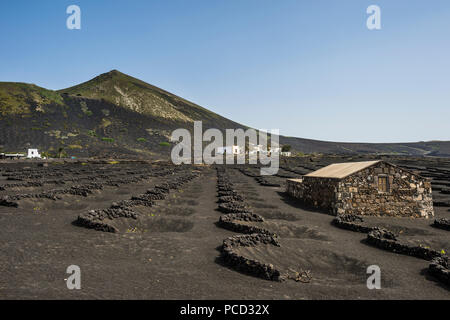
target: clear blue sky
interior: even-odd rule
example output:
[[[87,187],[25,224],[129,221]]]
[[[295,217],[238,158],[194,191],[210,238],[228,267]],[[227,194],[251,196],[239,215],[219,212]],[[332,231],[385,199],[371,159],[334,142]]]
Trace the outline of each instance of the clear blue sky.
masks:
[[[416,0],[304,0],[145,0],[116,1],[86,0],[82,1],[50,0],[31,1],[15,0],[0,2],[0,81],[30,82],[51,89],[60,89],[88,80],[101,73],[116,69],[174,93],[241,123],[258,128],[280,128],[281,134],[316,139],[336,141],[398,142],[429,140],[450,140],[450,0]],[[381,6],[382,30],[369,31],[366,27],[366,8],[372,4]],[[66,7],[72,4],[80,5],[82,15],[81,30],[67,30],[66,25]]]

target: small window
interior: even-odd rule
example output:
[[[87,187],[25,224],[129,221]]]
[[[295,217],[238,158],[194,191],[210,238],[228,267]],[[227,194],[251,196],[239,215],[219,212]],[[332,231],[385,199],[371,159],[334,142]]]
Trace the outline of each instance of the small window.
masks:
[[[387,192],[389,191],[388,178],[387,176],[379,176],[378,179],[378,191],[381,192]]]

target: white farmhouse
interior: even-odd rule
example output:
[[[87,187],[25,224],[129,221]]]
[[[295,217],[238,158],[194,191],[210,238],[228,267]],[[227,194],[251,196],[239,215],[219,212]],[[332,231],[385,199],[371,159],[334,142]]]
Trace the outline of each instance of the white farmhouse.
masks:
[[[240,146],[233,145],[233,146],[218,147],[217,150],[217,154],[231,154],[236,155],[241,153],[241,149]]]
[[[41,158],[41,156],[38,151],[38,149],[28,149],[28,153],[27,158]]]
[[[231,146],[228,146],[224,147],[218,147],[217,150],[217,154],[228,154],[232,153],[232,148]]]

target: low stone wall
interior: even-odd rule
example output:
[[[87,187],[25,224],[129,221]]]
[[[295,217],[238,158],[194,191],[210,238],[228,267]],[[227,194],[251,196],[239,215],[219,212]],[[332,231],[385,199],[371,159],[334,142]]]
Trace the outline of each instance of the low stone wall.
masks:
[[[275,236],[275,234],[267,229],[256,226],[239,223],[236,221],[248,221],[261,222],[263,221],[262,217],[254,214],[248,213],[239,213],[237,214],[230,214],[222,215],[219,219],[218,225],[223,228],[231,231],[248,234],[255,234],[255,233],[268,235]]]
[[[307,207],[312,207],[329,212],[336,215],[349,214],[355,215],[390,216],[428,218],[434,215],[431,185],[430,181],[415,174],[385,162],[379,162],[371,166],[342,178],[331,178],[308,176],[304,176],[300,179],[287,179],[286,193],[297,199]],[[379,179],[385,179],[385,188],[379,188]],[[435,204],[446,205],[443,201]]]
[[[398,242],[397,237],[391,232],[387,230],[379,228],[376,228],[367,234],[367,243],[382,249],[396,253],[412,256],[426,260],[430,261],[434,258],[444,256],[439,252],[432,249],[420,246],[410,246],[410,245]]]
[[[421,217],[428,218],[434,216],[433,206],[431,184],[428,180],[422,178],[400,168],[386,163],[380,162],[379,164],[365,169],[349,176],[339,181],[336,194],[336,213],[341,214],[367,215],[378,216]],[[378,190],[378,177],[383,177],[387,179],[387,189],[385,193]]]
[[[64,195],[70,195],[87,197],[92,194],[97,190],[102,190],[106,186],[118,186],[126,184],[136,183],[148,178],[155,176],[162,176],[171,175],[183,169],[180,167],[171,168],[143,171],[143,174],[136,176],[122,178],[119,180],[107,180],[101,183],[97,182],[91,182],[83,184],[74,185],[66,188],[54,189],[37,193],[30,193],[16,194],[12,196],[3,197],[0,201],[0,205],[9,206],[8,202],[16,201],[24,199],[42,199],[59,200]],[[41,182],[30,181],[17,186],[32,186],[35,184],[44,184]],[[70,181],[74,182],[80,180],[76,177],[71,177],[64,181],[60,181],[56,184],[65,184],[65,182]],[[108,179],[108,176],[102,175],[91,178],[94,179],[100,177],[104,179]],[[33,179],[38,177],[27,175],[22,178]],[[128,174],[138,174],[140,172],[132,171]],[[10,179],[17,179],[21,180],[23,179],[18,177],[14,178],[9,176]],[[47,177],[52,175],[46,172]],[[43,183],[47,183],[52,180],[47,180]],[[76,171],[72,174],[77,175]],[[42,178],[43,174],[38,176]]]
[[[233,202],[236,201],[241,202],[243,201],[243,197],[239,195],[235,194],[237,195],[231,194],[233,195],[222,196],[218,196],[218,202],[221,203]]]
[[[76,221],[75,222],[76,225],[87,228],[92,229],[99,231],[115,233],[119,231],[118,229],[107,222],[100,219],[101,214],[100,212],[101,210],[96,211],[92,210],[90,212],[83,214],[79,215]]]
[[[281,185],[280,183],[275,181],[271,181],[265,176],[251,172],[248,169],[244,168],[240,168],[239,171],[245,175],[250,177],[254,178],[257,183],[263,186],[274,187],[280,187]]]
[[[35,181],[31,181],[23,182],[19,183],[5,184],[2,186],[0,186],[0,191],[4,191],[7,189],[13,188],[32,187],[41,187],[45,184],[43,183],[50,184],[57,184],[62,182],[60,181],[56,181],[48,180],[43,182]],[[64,184],[64,182],[61,183]]]
[[[450,284],[450,273],[447,256],[435,250],[426,247],[418,246],[413,246],[399,242],[396,235],[391,231],[377,227],[369,227],[360,224],[364,221],[362,217],[353,215],[340,215],[333,219],[332,224],[340,228],[352,231],[364,233],[368,233],[367,238],[367,243],[384,250],[387,250],[396,253],[412,256],[426,260],[431,261],[429,268],[429,273],[435,277],[440,281],[448,285]]]
[[[225,221],[232,221],[234,220],[248,222],[264,222],[264,218],[256,214],[248,212],[244,212],[246,213],[235,213],[223,215],[221,215],[220,220]]]
[[[275,238],[271,236],[263,234],[252,234],[250,235],[241,235],[230,237],[224,240],[222,247],[221,254],[223,261],[228,265],[239,271],[259,277],[267,280],[278,281],[284,280],[284,277],[281,276],[281,272],[275,268],[272,264],[266,264],[259,261],[247,258],[235,252],[236,249],[243,246],[251,246],[253,247],[262,244],[269,244],[279,246],[279,244]]]
[[[217,185],[219,200],[218,210],[226,214],[221,215],[218,222],[218,226],[228,230],[246,234],[230,237],[224,240],[221,249],[221,256],[224,263],[236,270],[268,280],[277,281],[284,280],[280,272],[271,264],[265,264],[259,261],[250,259],[238,253],[239,247],[246,246],[255,246],[265,244],[269,244],[279,246],[276,235],[264,228],[239,222],[263,222],[264,218],[252,212],[245,203],[244,199],[234,190],[233,186],[225,172],[225,168],[217,168],[218,181]]]
[[[119,230],[111,224],[112,220],[120,218],[127,218],[138,219],[140,214],[132,209],[134,206],[145,206],[149,207],[153,206],[155,200],[161,200],[165,199],[171,190],[176,190],[199,175],[195,173],[188,173],[188,174],[173,178],[168,182],[157,185],[153,188],[146,191],[146,193],[135,196],[132,196],[130,200],[123,200],[119,202],[113,202],[110,208],[98,210],[91,210],[85,213],[80,214],[75,222],[77,225],[105,232],[118,232]]]
[[[433,204],[434,206],[443,207],[450,207],[450,201],[434,201]]]
[[[308,207],[312,207],[332,213],[334,213],[336,192],[338,180],[334,179],[325,178],[307,177],[305,176],[301,179],[288,179],[286,182],[286,193],[297,199],[304,205]]]
[[[250,209],[244,204],[241,202],[235,201],[231,201],[233,202],[223,202],[218,205],[219,212],[220,211],[224,213],[238,213],[249,212]]]
[[[273,181],[271,181],[264,176],[258,176],[260,177],[256,177],[255,179],[259,184],[263,186],[274,187],[280,187],[281,185],[280,183]]]

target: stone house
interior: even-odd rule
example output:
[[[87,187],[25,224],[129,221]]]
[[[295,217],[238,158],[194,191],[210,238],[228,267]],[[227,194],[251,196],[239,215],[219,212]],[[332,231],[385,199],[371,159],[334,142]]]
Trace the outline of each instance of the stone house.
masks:
[[[343,214],[370,215],[378,216],[419,217],[428,218],[434,216],[431,185],[430,181],[410,171],[383,161],[366,161],[362,162],[339,163],[330,165],[308,174],[299,179],[287,179],[286,192],[290,195],[300,200],[304,205],[327,211],[334,215]]]

